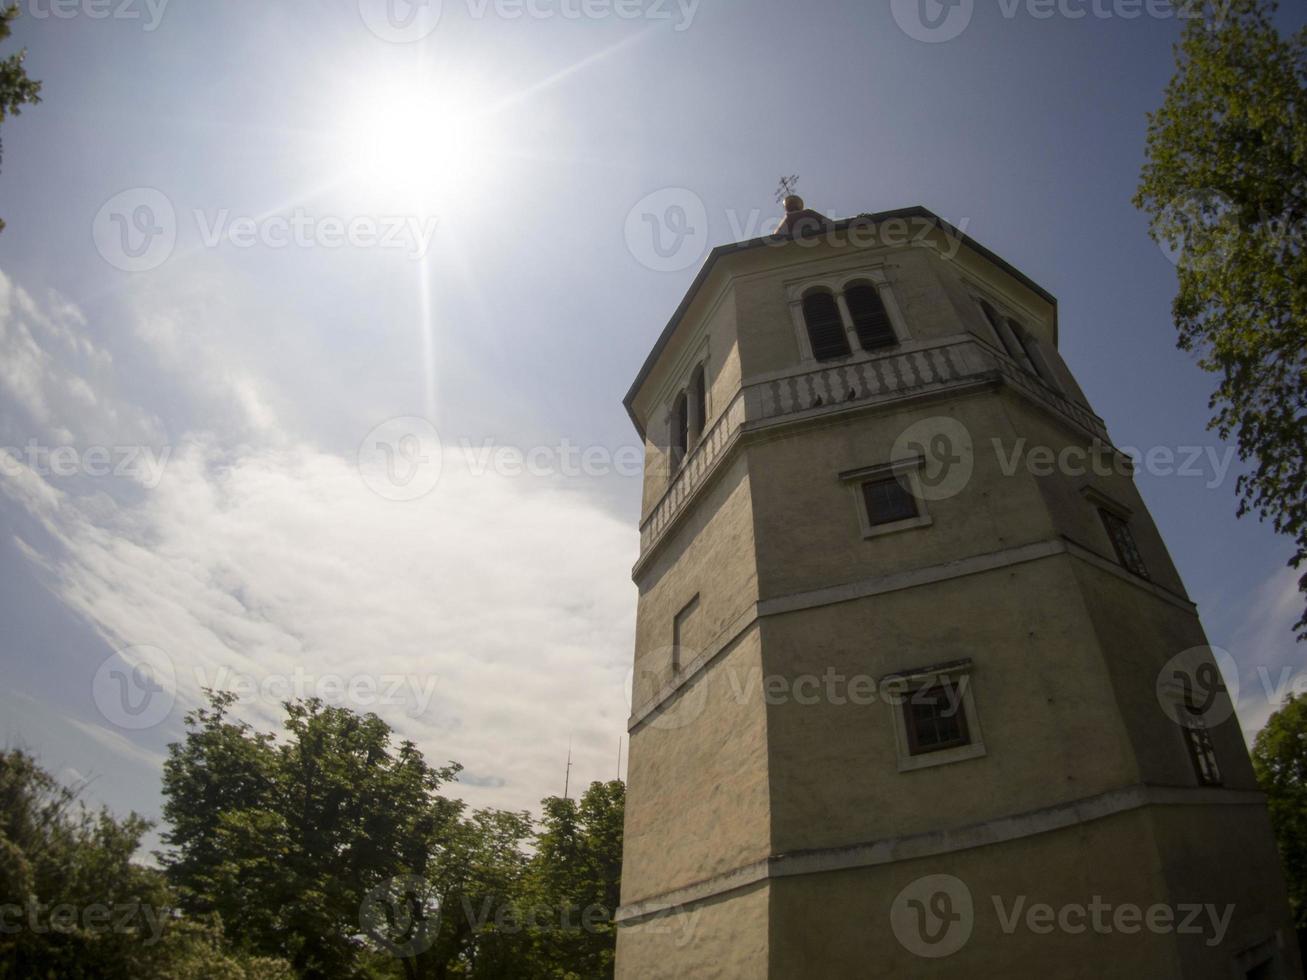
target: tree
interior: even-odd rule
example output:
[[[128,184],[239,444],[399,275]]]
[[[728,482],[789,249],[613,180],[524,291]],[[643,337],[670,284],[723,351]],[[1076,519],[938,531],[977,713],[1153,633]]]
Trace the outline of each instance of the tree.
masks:
[[[25,49],[0,61],[0,123],[4,122],[8,115],[20,116],[23,105],[40,103],[41,82],[30,80],[23,65],[26,53]],[[0,43],[11,35],[11,23],[19,15],[20,9],[16,4],[0,10]],[[0,232],[4,227],[4,222],[0,219]]]
[[[1267,795],[1271,821],[1275,832],[1288,885],[1291,905],[1299,931],[1307,928],[1307,697],[1291,695],[1257,736],[1252,753],[1253,765],[1261,788]]]
[[[538,926],[534,931],[536,959],[541,968],[540,976],[554,978],[603,978],[612,976],[615,950],[615,913],[620,900],[624,784],[618,781],[592,783],[579,801],[554,797],[543,800],[542,829],[537,835],[527,900],[528,913]]]
[[[198,980],[212,976],[224,980],[290,980],[289,966],[283,962],[231,952],[218,917],[187,921],[172,914],[176,901],[161,873],[130,861],[150,824],[134,814],[118,821],[106,809],[94,813],[81,805],[76,791],[62,785],[22,751],[0,752],[0,978],[46,977],[163,980]]]
[[[1181,349],[1198,352],[1200,366],[1220,377],[1211,401],[1213,426],[1224,439],[1234,435],[1241,459],[1252,465],[1236,482],[1240,516],[1253,512],[1296,542],[1290,565],[1299,569],[1307,558],[1307,259],[1303,249],[1307,217],[1307,29],[1285,38],[1274,27],[1274,0],[1231,0],[1205,8],[1203,17],[1190,20],[1176,49],[1177,71],[1168,86],[1162,107],[1148,118],[1147,156],[1134,204],[1150,214],[1150,235],[1180,252],[1177,262],[1179,289],[1172,307]],[[1299,640],[1307,639],[1307,615],[1295,624]],[[1307,594],[1306,573],[1298,585]]]
[[[374,714],[362,715],[312,699],[286,703],[285,741],[228,719],[233,695],[209,692],[210,707],[188,714],[186,740],[171,746],[164,773],[165,815],[173,826],[163,839],[172,849],[160,857],[189,912],[220,911],[231,932],[256,953],[287,958],[301,978],[356,975],[367,944],[360,921],[370,895],[393,879],[423,875],[439,838],[457,818],[463,804],[438,796],[437,788],[457,775],[458,765],[430,768],[411,741],[393,745],[391,729]]]
[[[188,915],[218,917],[246,952],[290,961],[298,977],[513,980],[595,980],[612,977],[615,942],[613,915],[619,899],[624,788],[621,782],[593,783],[579,801],[547,798],[539,830],[528,813],[488,809],[471,811],[437,791],[461,769],[456,763],[432,769],[411,742],[394,743],[393,732],[381,719],[311,700],[288,702],[283,734],[262,733],[233,718],[234,695],[208,691],[209,704],[187,715],[187,736],[171,747],[163,778],[168,851],[159,857]]]

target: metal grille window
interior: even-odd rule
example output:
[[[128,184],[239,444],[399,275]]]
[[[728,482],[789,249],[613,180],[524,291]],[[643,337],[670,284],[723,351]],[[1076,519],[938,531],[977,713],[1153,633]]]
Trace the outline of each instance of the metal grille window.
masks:
[[[951,681],[943,681],[932,686],[915,691],[906,699],[903,707],[910,754],[916,755],[969,745],[970,741],[962,693]]]
[[[859,284],[848,289],[844,295],[861,347],[867,350],[896,345],[898,341],[887,310],[878,290],[871,285]]]
[[[1100,508],[1099,512],[1119,561],[1124,568],[1141,577],[1147,579],[1149,576],[1126,519],[1108,509]]]
[[[919,517],[916,499],[904,481],[906,477],[900,478],[897,474],[888,477],[862,483],[862,490],[868,521],[871,526],[878,526]]]
[[[1200,720],[1196,719],[1185,726],[1185,735],[1190,754],[1198,780],[1203,785],[1221,785],[1222,781],[1210,732]]]
[[[841,316],[835,297],[827,291],[815,291],[803,298],[803,314],[813,355],[816,360],[823,361],[849,356],[851,352]]]

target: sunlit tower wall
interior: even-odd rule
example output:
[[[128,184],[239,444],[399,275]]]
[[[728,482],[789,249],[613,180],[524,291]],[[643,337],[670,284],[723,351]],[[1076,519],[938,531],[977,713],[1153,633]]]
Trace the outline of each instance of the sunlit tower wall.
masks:
[[[714,249],[644,364],[624,403],[646,444],[627,802],[617,973],[620,978],[950,976],[1301,977],[1301,969],[1264,798],[1257,791],[1245,744],[1198,618],[1121,454],[1059,354],[1055,298],[1003,260],[921,207],[830,223],[792,197],[776,235]]]

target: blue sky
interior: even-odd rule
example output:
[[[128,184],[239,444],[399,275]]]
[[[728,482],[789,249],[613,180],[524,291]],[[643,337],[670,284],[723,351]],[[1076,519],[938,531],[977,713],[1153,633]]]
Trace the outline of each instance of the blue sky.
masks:
[[[255,685],[249,716],[270,721],[279,686],[373,680],[360,697],[437,759],[468,766],[461,793],[473,803],[525,807],[559,790],[570,739],[579,781],[614,775],[633,637],[639,482],[628,462],[635,437],[619,401],[708,247],[772,227],[776,178],[796,172],[808,204],[834,216],[923,204],[1018,266],[1060,299],[1062,350],[1119,446],[1224,449],[1205,428],[1210,380],[1174,345],[1169,310],[1175,270],[1132,205],[1149,110],[1159,105],[1180,23],[1119,2],[979,0],[952,8],[957,36],[926,41],[913,3],[775,0],[489,2],[444,0],[438,20],[387,21],[381,0],[216,4],[26,0],[15,33],[46,101],[4,125],[0,250],[0,445],[75,451],[70,476],[39,463],[0,472],[0,556],[4,735],[116,808],[158,813],[158,765],[200,683],[239,677]],[[1240,663],[1242,722],[1253,731],[1271,710],[1260,677],[1301,679],[1289,628],[1299,609],[1285,541],[1252,520],[1236,521],[1232,474],[1217,482],[1209,465],[1194,476],[1141,474],[1140,485],[1215,643]],[[704,208],[693,247],[664,272],[627,220],[642,200],[661,191]],[[417,501],[373,483],[386,460],[358,455],[380,425],[418,416],[433,424],[389,423],[403,459],[443,460],[437,484]],[[130,660],[162,656],[177,690],[160,719],[114,715],[122,649]],[[167,232],[135,259],[123,247],[164,215]],[[519,472],[512,451],[536,452],[531,472]],[[156,473],[132,448],[147,447],[163,465]]]

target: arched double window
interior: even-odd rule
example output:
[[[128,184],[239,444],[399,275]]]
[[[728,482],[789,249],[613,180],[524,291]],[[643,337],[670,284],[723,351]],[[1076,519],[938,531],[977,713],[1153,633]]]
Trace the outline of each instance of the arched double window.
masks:
[[[818,361],[830,360],[848,356],[851,352],[842,317],[835,296],[827,290],[814,290],[804,296],[802,304],[804,319],[813,356]]]
[[[670,452],[673,471],[678,470],[703,434],[707,417],[707,393],[705,367],[699,363],[692,373],[688,386],[677,394],[673,402],[670,418]]]
[[[843,306],[851,323],[847,323],[839,301],[833,293],[825,289],[814,289],[804,296],[802,306],[804,322],[813,356],[818,361],[833,360],[851,355],[850,327],[861,349],[868,351],[895,345],[899,341],[879,289],[873,283],[859,282],[848,286],[843,293]]]
[[[980,299],[979,304],[991,326],[1001,346],[1011,358],[1025,370],[1054,388],[1058,386],[1039,350],[1038,341],[1019,323],[1011,317],[1000,316],[988,302]]]

